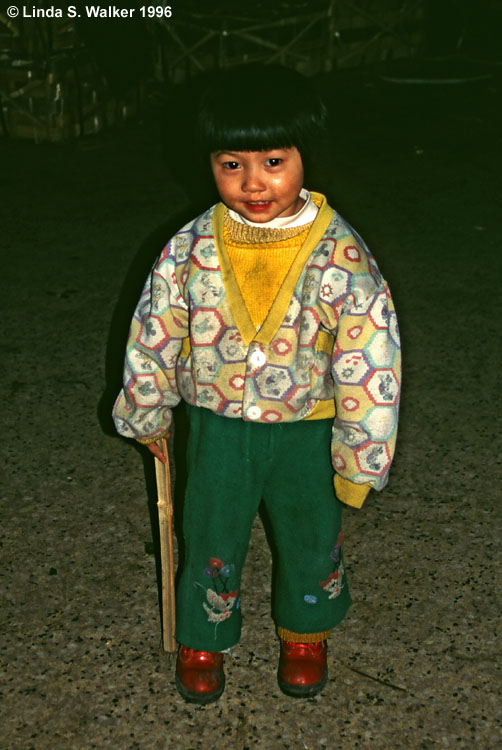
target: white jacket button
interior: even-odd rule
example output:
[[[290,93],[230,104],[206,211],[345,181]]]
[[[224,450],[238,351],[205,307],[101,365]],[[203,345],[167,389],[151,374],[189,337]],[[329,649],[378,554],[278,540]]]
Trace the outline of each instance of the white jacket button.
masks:
[[[266,357],[263,351],[257,349],[251,354],[250,359],[252,365],[256,367],[260,367],[266,363]]]
[[[259,419],[262,413],[261,409],[257,406],[252,406],[247,409],[246,414],[249,419],[255,420]]]

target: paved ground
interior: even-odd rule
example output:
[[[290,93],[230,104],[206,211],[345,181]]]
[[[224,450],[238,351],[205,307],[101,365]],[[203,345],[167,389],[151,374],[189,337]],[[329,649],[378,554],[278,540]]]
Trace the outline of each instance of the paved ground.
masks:
[[[323,694],[305,703],[284,697],[275,683],[277,643],[269,614],[270,557],[261,524],[257,521],[245,574],[246,622],[242,642],[227,660],[228,688],[219,703],[205,708],[186,706],[174,689],[172,661],[161,652],[155,557],[150,520],[153,502],[151,464],[136,448],[113,436],[108,415],[117,384],[128,317],[147,270],[164,239],[192,213],[200,195],[180,192],[191,175],[191,157],[166,160],[151,122],[68,147],[0,141],[2,208],[6,208],[1,302],[4,306],[1,369],[3,447],[1,493],[3,543],[1,624],[3,713],[1,746],[7,750],[52,750],[198,748],[385,748],[391,750],[462,748],[493,749],[501,746],[499,595],[500,565],[500,415],[496,405],[500,392],[500,193],[501,151],[495,147],[502,127],[496,115],[501,86],[498,78],[472,86],[387,86],[366,75],[342,82],[323,80],[334,105],[335,158],[325,165],[324,180],[332,201],[367,239],[393,289],[404,339],[405,381],[399,449],[388,488],[359,512],[345,512],[346,553],[355,604],[331,641],[330,680]]]

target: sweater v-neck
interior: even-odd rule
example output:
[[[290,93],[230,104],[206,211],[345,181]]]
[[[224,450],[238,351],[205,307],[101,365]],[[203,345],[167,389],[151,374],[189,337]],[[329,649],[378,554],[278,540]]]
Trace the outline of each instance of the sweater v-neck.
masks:
[[[225,204],[219,203],[215,206],[212,217],[213,231],[217,253],[223,281],[232,316],[245,345],[249,346],[252,341],[268,346],[282,323],[287,313],[291,299],[306,262],[311,254],[322,238],[334,215],[334,211],[328,205],[325,197],[318,193],[312,193],[313,198],[320,202],[319,211],[315,219],[302,247],[296,256],[261,327],[257,330],[252,321],[233,270],[223,238],[224,215],[226,210]]]

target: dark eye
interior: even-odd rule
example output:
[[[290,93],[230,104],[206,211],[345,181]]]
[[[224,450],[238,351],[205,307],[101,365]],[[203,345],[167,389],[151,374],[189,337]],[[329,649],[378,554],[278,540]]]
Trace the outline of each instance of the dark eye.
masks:
[[[235,161],[227,161],[222,164],[225,169],[234,170],[239,168],[239,163]]]
[[[268,160],[267,158],[266,165],[269,166],[274,167],[280,165],[278,164],[282,163],[282,159],[280,158],[269,158]]]

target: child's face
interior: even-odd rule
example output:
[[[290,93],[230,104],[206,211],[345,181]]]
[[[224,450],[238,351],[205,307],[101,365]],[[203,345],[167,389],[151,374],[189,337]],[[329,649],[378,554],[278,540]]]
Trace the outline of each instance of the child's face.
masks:
[[[264,223],[279,217],[285,217],[295,214],[304,203],[299,194],[303,184],[303,166],[301,156],[296,147],[282,149],[275,149],[268,151],[219,151],[211,154],[211,165],[217,188],[223,203],[251,222]]]

